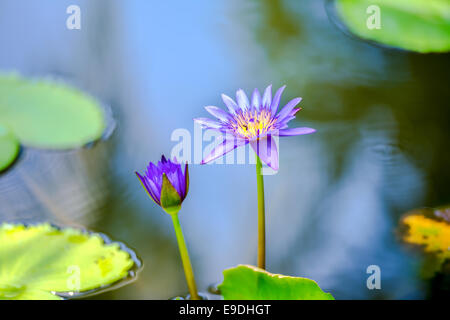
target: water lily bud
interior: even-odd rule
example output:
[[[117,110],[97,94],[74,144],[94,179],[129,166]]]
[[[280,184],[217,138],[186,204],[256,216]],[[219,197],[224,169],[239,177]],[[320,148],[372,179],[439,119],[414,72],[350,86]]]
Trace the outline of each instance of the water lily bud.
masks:
[[[151,198],[169,214],[176,214],[181,208],[181,204],[187,195],[189,186],[189,176],[187,162],[185,165],[184,173],[181,166],[177,161],[176,158],[167,160],[163,155],[160,161],[156,165],[150,162],[144,175],[142,175],[137,172],[136,173],[142,184]]]

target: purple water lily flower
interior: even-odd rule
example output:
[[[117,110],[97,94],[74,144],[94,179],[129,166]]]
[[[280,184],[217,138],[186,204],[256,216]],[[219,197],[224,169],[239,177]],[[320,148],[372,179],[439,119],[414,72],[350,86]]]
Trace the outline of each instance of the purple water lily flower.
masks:
[[[151,198],[167,212],[171,214],[178,212],[181,207],[181,204],[187,195],[189,186],[189,180],[188,165],[186,162],[184,172],[182,171],[181,165],[177,162],[176,158],[167,160],[164,155],[163,155],[157,165],[150,162],[144,175],[142,175],[137,172],[136,173],[142,184]]]
[[[208,106],[204,108],[218,120],[213,120],[206,118],[195,118],[194,120],[205,128],[215,130],[224,134],[223,141],[217,146],[202,160],[202,164],[210,162],[218,158],[240,146],[245,145],[249,143],[261,160],[273,169],[278,171],[278,150],[273,136],[291,136],[309,134],[315,132],[315,129],[305,127],[295,128],[288,128],[288,122],[295,118],[295,114],[302,108],[295,109],[296,105],[301,101],[301,98],[295,98],[290,101],[277,113],[282,93],[286,86],[279,87],[272,100],[272,87],[270,84],[265,90],[263,96],[255,89],[250,102],[247,96],[243,90],[239,89],[236,94],[236,102],[225,94],[222,94],[222,98],[229,111],[227,112],[215,106]]]

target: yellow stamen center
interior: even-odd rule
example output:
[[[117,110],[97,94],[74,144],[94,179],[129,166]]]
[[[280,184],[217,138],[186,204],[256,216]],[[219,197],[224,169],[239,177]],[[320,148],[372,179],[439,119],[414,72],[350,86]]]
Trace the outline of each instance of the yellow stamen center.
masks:
[[[248,110],[247,111],[241,112],[234,116],[236,123],[233,123],[232,126],[235,132],[244,138],[253,138],[265,133],[273,129],[275,122],[270,111],[264,110],[259,111],[255,110],[252,111]]]

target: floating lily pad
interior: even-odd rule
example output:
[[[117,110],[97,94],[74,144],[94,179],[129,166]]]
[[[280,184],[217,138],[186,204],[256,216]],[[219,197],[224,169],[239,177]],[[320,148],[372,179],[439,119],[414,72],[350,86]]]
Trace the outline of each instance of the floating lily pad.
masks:
[[[0,225],[0,299],[60,299],[64,296],[76,296],[85,292],[105,287],[127,277],[136,263],[125,249],[117,242],[105,243],[104,238],[99,234],[84,232],[80,230],[71,228],[60,229],[46,223],[32,226],[9,224]]]
[[[20,147],[19,143],[15,136],[5,127],[0,124],[0,172],[9,167],[14,161],[17,157],[19,153]]]
[[[259,268],[247,265],[240,265],[230,269],[224,270],[224,281],[218,287],[225,300],[334,300],[332,295],[323,291],[315,281],[305,278],[286,276],[278,274],[273,274]]]
[[[21,143],[26,146],[51,149],[69,149],[82,146],[101,137],[105,127],[103,112],[95,100],[72,88],[63,84],[44,80],[34,81],[25,79],[15,75],[0,76],[0,122],[8,126]]]
[[[335,0],[335,8],[340,19],[350,32],[364,39],[390,46],[423,53],[432,52],[445,52],[450,50],[450,1],[446,0]],[[367,21],[376,11],[367,11],[369,7],[376,5],[380,10],[380,28],[368,28]]]

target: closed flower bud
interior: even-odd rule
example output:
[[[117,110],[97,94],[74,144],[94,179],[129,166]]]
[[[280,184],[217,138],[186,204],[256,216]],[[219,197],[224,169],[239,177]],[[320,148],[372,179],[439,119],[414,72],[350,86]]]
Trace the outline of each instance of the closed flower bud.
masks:
[[[174,160],[167,160],[163,155],[160,161],[156,165],[150,162],[144,175],[142,175],[137,172],[136,173],[142,184],[151,198],[169,214],[176,214],[181,208],[181,204],[185,198],[188,192],[189,182],[188,166],[186,162],[184,172],[183,171],[181,166],[174,157]]]

